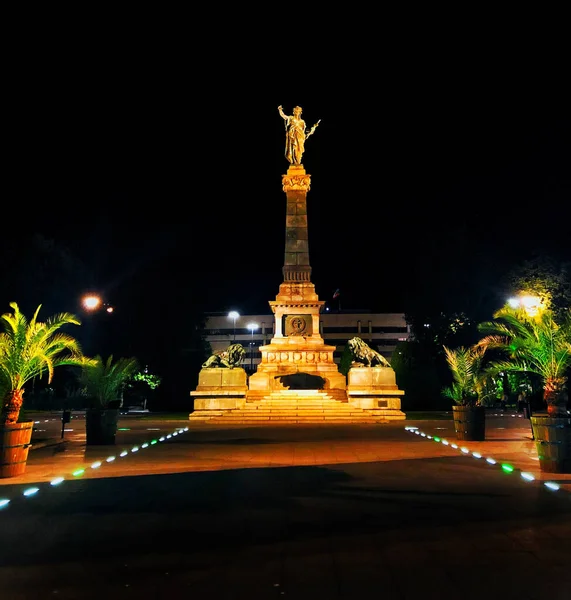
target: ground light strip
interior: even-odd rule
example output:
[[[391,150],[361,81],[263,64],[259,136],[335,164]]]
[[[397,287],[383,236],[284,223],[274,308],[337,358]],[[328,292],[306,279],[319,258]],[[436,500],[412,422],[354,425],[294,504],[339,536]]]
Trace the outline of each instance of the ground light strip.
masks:
[[[453,449],[457,450],[466,455],[470,455],[476,459],[483,459],[484,457],[478,452],[473,452],[464,446],[460,447],[456,443],[452,443],[438,436],[432,436],[422,432],[416,427],[408,426],[404,429],[409,432],[442,444],[448,446]],[[491,457],[486,457],[485,459],[488,464],[499,466],[503,472],[508,473],[519,472],[522,479],[526,481],[534,481],[535,479],[534,475],[520,470],[507,463],[501,463]],[[562,488],[556,482],[546,481],[542,484],[551,491],[558,491]]]
[[[60,476],[53,479],[49,482],[49,486],[57,486],[66,481],[72,480],[74,478],[79,478],[91,469],[97,469],[101,467],[106,463],[111,463],[119,458],[123,458],[131,454],[150,447],[173,438],[188,431],[189,427],[179,428],[168,434],[141,444],[136,444],[129,450],[123,450],[118,456],[112,455],[103,460],[96,461],[87,466],[78,468],[71,473],[71,477]],[[25,497],[29,497],[36,496],[41,488],[34,486],[25,489],[21,494]],[[0,498],[0,510],[6,507],[10,504],[11,500],[7,498]]]

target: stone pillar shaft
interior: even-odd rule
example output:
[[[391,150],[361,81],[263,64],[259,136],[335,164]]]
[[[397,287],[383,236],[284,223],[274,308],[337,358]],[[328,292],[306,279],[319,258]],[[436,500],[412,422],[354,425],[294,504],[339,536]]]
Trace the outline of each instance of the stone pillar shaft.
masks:
[[[311,282],[311,269],[309,259],[307,205],[307,193],[310,187],[310,175],[306,174],[305,170],[302,165],[291,165],[286,175],[282,177],[283,190],[285,191],[287,200],[286,215],[285,250],[283,272],[284,282]]]

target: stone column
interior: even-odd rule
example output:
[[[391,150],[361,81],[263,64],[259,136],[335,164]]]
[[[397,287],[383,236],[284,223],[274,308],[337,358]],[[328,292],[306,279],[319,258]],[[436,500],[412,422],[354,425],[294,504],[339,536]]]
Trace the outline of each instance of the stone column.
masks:
[[[284,283],[293,282],[310,282],[311,270],[309,258],[307,209],[307,193],[310,187],[310,175],[306,174],[304,167],[300,165],[290,165],[286,175],[282,176],[283,189],[286,194],[287,203],[286,214],[286,229],[285,252],[283,271]]]

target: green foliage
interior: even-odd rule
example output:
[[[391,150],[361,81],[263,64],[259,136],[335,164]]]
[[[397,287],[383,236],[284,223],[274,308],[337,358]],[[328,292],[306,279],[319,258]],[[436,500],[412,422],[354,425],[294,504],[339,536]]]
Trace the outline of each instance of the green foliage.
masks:
[[[563,403],[568,375],[568,371],[571,367],[571,319],[568,315],[559,323],[555,320],[553,311],[547,310],[540,311],[537,316],[531,317],[521,308],[514,309],[507,305],[494,313],[494,320],[481,323],[478,329],[486,334],[479,342],[481,349],[497,351],[497,355],[489,367],[489,371],[496,374],[502,372],[513,373],[534,374],[540,377],[544,388],[544,399],[547,404],[559,405]]]
[[[21,390],[27,382],[36,377],[47,375],[48,383],[52,380],[55,367],[66,365],[81,365],[84,361],[77,339],[58,331],[66,324],[80,325],[79,319],[70,313],[61,313],[48,318],[44,323],[37,320],[41,305],[36,310],[30,322],[21,311],[17,303],[11,302],[13,313],[5,313],[0,318],[0,324],[4,330],[0,335],[0,380],[12,390]]]
[[[440,364],[440,356],[435,354],[430,346],[414,341],[407,341],[398,343],[391,357],[391,366],[395,372],[397,386],[405,392],[402,402],[403,410],[420,409],[434,410],[447,408],[442,400],[441,391],[443,379],[447,374],[443,365]]]
[[[135,373],[133,377],[133,381],[143,383],[147,385],[149,389],[153,390],[157,389],[160,385],[162,380],[159,376],[149,373],[146,370]]]
[[[98,355],[88,364],[84,365],[79,376],[79,382],[83,386],[86,395],[92,404],[93,408],[105,408],[112,402],[120,400],[124,387],[133,379],[139,368],[138,361],[134,358],[119,358],[114,363],[112,354],[105,361]]]
[[[5,313],[0,318],[0,325],[3,330],[0,334],[0,390],[2,394],[2,406],[6,407],[15,393],[23,393],[24,387],[32,379],[45,377],[48,383],[52,381],[55,369],[61,366],[83,366],[87,360],[83,355],[79,344],[75,338],[59,330],[69,324],[80,325],[80,320],[73,314],[64,312],[51,316],[44,322],[37,320],[42,305],[38,306],[30,320],[21,312],[17,303],[11,302],[12,313]]]
[[[505,291],[507,296],[513,296],[523,293],[540,297],[546,309],[552,310],[556,321],[563,321],[569,313],[569,308],[571,304],[571,263],[559,261],[552,257],[542,255],[526,261],[506,275],[507,287]]]
[[[352,364],[353,360],[352,353],[347,343],[344,347],[341,355],[338,370],[345,376],[347,376]]]
[[[470,344],[474,341],[475,323],[463,312],[452,312],[448,313],[440,312],[436,314],[409,314],[405,315],[406,321],[410,325],[413,338],[416,342],[434,346],[439,352],[443,345],[454,346],[466,344]]]
[[[446,360],[453,378],[452,384],[443,388],[442,393],[445,397],[453,400],[456,404],[464,406],[476,406],[482,404],[481,395],[484,389],[486,382],[481,373],[484,354],[484,349],[476,347],[465,347],[461,346],[455,349],[451,349],[444,345]]]

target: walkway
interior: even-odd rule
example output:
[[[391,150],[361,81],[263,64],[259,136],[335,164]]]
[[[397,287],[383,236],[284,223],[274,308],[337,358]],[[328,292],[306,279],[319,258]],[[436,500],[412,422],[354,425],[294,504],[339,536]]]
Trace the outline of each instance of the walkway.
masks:
[[[162,423],[159,430],[140,420],[125,422],[116,447],[85,451],[79,431],[64,445],[31,451],[27,473],[17,480],[0,480],[0,498],[12,499],[0,513],[0,585],[2,600],[48,598],[169,598],[176,594],[198,600],[295,598],[358,599],[478,598],[495,599],[568,599],[571,591],[571,475],[541,475],[528,421],[520,417],[487,415],[487,441],[456,444],[451,421],[407,421],[383,425],[262,426],[218,428],[207,424],[188,425],[188,421]],[[67,478],[60,485],[49,485],[59,474]],[[38,491],[28,498],[22,493],[36,487]],[[418,435],[404,427],[419,427]],[[172,438],[165,436],[190,427]],[[85,472],[73,477],[81,466]]]

